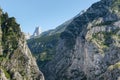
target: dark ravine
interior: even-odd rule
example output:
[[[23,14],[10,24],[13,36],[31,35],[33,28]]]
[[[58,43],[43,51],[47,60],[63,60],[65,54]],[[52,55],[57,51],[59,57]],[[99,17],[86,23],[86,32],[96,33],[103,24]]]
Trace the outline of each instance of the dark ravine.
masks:
[[[35,59],[32,55],[26,43],[26,41],[25,37],[21,31],[20,26],[16,21],[14,17],[9,17],[7,13],[2,12],[1,8],[0,10],[0,80],[44,80],[44,77],[42,73],[39,69],[36,63]]]
[[[63,32],[61,32],[59,38],[57,36],[57,44],[52,46],[57,48],[51,48],[50,50],[56,51],[55,52],[52,58],[47,62],[43,61],[44,67],[39,66],[42,70],[45,76],[46,80],[120,80],[120,0],[102,0],[94,4],[89,8],[84,13],[73,18],[71,22],[68,24]],[[42,52],[40,52],[42,47],[46,45],[42,45],[32,44],[28,42],[29,47],[34,46],[34,47],[36,51],[40,50],[38,53],[33,53],[34,56],[36,54],[41,56]],[[33,40],[33,41],[38,43],[42,42],[38,40],[42,37]],[[41,58],[37,58],[38,63],[41,62]],[[45,56],[49,55],[49,50],[46,55]],[[46,42],[51,44],[51,42]],[[32,52],[34,51],[30,48]],[[35,46],[39,46],[39,48],[37,47]],[[45,59],[49,59],[47,58],[45,57]]]

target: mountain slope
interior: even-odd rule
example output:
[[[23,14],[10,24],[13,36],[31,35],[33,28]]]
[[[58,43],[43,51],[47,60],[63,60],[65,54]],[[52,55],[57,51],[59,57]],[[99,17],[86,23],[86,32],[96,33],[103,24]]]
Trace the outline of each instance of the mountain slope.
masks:
[[[27,41],[28,46],[30,49],[33,55],[36,57],[38,65],[43,71],[44,69],[43,70],[44,66],[45,65],[50,61],[52,60],[56,52],[56,48],[60,37],[60,34],[64,31],[67,26],[72,20],[73,19],[71,19],[67,21],[62,24],[56,28],[48,31],[46,31],[40,34],[42,35],[38,36],[37,36],[28,40]]]
[[[56,54],[53,60],[47,64],[46,65],[45,70],[46,68],[46,72],[44,72],[45,76],[46,76],[47,80],[115,80],[119,79],[120,74],[119,65],[120,58],[119,55],[120,54],[119,51],[120,47],[119,38],[120,27],[119,25],[120,23],[119,18],[120,20],[119,9],[119,4],[120,6],[119,0],[103,0],[94,4],[88,9],[87,8],[86,12],[79,16],[74,18],[72,22],[68,25],[65,31],[61,34],[61,38],[57,47]]]
[[[61,33],[57,43],[55,47],[55,53],[53,56],[53,58],[42,67],[41,68],[45,76],[46,80],[118,80],[120,79],[119,75],[120,77],[120,0],[102,0],[94,4],[89,8],[84,13],[73,18],[71,22],[66,26],[65,30]],[[37,48],[34,49],[39,50],[40,50],[41,47]],[[45,38],[43,41],[44,42]]]
[[[35,61],[35,59],[31,54],[31,53],[26,44],[26,41],[24,36],[20,29],[20,25],[16,23],[15,18],[13,17],[9,18],[7,13],[3,13],[1,9],[0,12],[0,75],[1,73],[0,78],[0,80],[44,80],[44,76],[43,75],[39,70]]]

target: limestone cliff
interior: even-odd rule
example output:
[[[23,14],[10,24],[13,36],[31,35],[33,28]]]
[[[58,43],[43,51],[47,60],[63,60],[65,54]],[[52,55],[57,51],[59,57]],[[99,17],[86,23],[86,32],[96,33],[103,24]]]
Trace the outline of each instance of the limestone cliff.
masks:
[[[24,36],[20,29],[20,25],[17,23],[16,22],[14,17],[9,18],[8,14],[7,13],[3,13],[1,9],[0,12],[0,42],[0,80],[44,80],[44,76],[43,75],[39,70],[36,63],[35,59],[32,55],[26,44],[26,41]]]
[[[69,23],[64,31],[60,34],[60,38],[57,45],[56,52],[54,56],[51,61],[44,65],[44,68],[43,68],[46,80],[120,80],[120,0],[102,0],[94,4],[83,13],[74,17],[74,19]]]

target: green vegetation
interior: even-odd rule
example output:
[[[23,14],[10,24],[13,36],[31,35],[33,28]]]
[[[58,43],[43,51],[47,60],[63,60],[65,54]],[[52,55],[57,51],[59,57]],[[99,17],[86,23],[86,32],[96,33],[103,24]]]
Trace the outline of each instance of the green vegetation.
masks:
[[[40,60],[43,61],[47,60],[47,54],[48,53],[44,52],[40,54]]]
[[[52,35],[48,36],[50,35],[46,36],[42,36],[39,38],[35,39],[35,41],[40,42],[45,42],[45,43],[57,38],[59,38],[60,34],[61,33],[56,33],[58,34]]]
[[[120,62],[117,63],[108,67],[108,71],[109,69],[111,72],[111,70],[120,68]]]
[[[116,37],[120,39],[119,35],[116,34],[120,29],[118,29],[108,32],[100,32],[93,34],[91,40],[89,40],[96,44],[96,46],[100,49],[98,50],[102,53],[104,53],[104,50],[109,48],[109,46],[113,43],[114,39],[114,36],[118,36],[119,37]]]
[[[13,50],[17,48],[18,46],[18,41],[21,35],[21,31],[19,25],[20,27],[20,25],[16,23],[16,21],[14,17],[9,18],[8,13],[4,13],[3,14],[2,9],[0,9],[0,14],[1,12],[0,17],[0,22],[2,34],[0,35],[1,39],[0,47],[1,45],[3,49],[3,55],[5,58],[8,54],[9,52],[9,54],[13,52]],[[1,60],[3,59],[2,57]]]
[[[54,56],[56,52],[56,47],[58,42],[59,36],[60,38],[60,33],[56,33],[58,34],[51,35],[47,34],[49,35],[38,37],[40,38],[31,39],[27,41],[28,45],[28,46],[35,57],[36,57],[38,65],[41,67],[45,67],[44,66],[47,62],[51,61]]]
[[[4,56],[0,56],[0,61],[6,61],[9,60],[5,57]]]
[[[114,0],[112,4],[111,9],[114,11],[112,12],[119,13],[120,9],[120,0]]]
[[[115,22],[117,21],[115,20],[111,21],[108,21],[102,22],[98,24],[93,25],[92,27],[100,26],[111,25]]]
[[[2,24],[9,18],[8,13],[2,13],[1,17],[0,15],[1,20],[1,24]]]
[[[10,74],[6,71],[8,70],[4,69],[1,65],[0,68],[1,69],[3,70],[5,75],[7,79],[10,79]]]
[[[2,12],[2,10],[0,7],[0,27],[1,25],[0,32],[1,30],[0,35],[0,47],[1,45],[0,49],[1,47],[3,51],[3,53],[4,54],[0,55],[0,62],[4,62],[4,63],[9,60],[9,59],[11,55],[11,53],[12,55],[14,51],[18,46],[18,41],[21,35],[21,31],[19,25],[18,23],[17,25],[15,18],[13,17],[9,18],[8,13],[6,13]],[[9,73],[3,65],[1,65],[0,67],[1,71],[2,69],[4,73],[7,78],[10,79],[10,74]]]
[[[93,39],[92,40],[98,47],[102,49],[105,48],[109,47],[110,44],[106,44],[105,41],[106,39],[107,41],[109,37],[106,33],[105,35],[105,32],[98,32],[100,33],[93,34],[92,37]]]
[[[9,51],[10,52],[12,53],[12,50],[16,49],[18,46],[18,41],[21,35],[19,24],[17,24],[15,18],[14,17],[10,18],[5,18],[8,16],[4,16],[5,21],[2,23],[2,44],[4,51],[3,52],[5,57]]]

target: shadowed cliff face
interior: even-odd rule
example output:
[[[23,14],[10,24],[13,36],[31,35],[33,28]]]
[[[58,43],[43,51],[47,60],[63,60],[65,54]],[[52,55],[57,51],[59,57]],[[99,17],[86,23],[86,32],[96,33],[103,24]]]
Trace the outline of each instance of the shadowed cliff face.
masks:
[[[120,0],[102,0],[94,4],[89,8],[84,13],[73,18],[71,22],[69,24],[68,23],[66,28],[60,35],[60,37],[58,41],[57,46],[55,49],[56,52],[55,53],[53,58],[47,63],[42,68],[43,72],[45,75],[46,80],[119,80],[120,72],[119,67],[120,69],[120,51],[119,53],[120,47],[120,5]]]
[[[31,53],[26,44],[26,41],[24,36],[20,29],[20,25],[17,23],[16,22],[14,17],[9,18],[8,14],[7,13],[3,13],[1,9],[0,11],[0,75],[1,73],[0,78],[0,80],[44,80],[44,76],[43,75],[39,70],[35,61],[35,59],[31,54]]]

